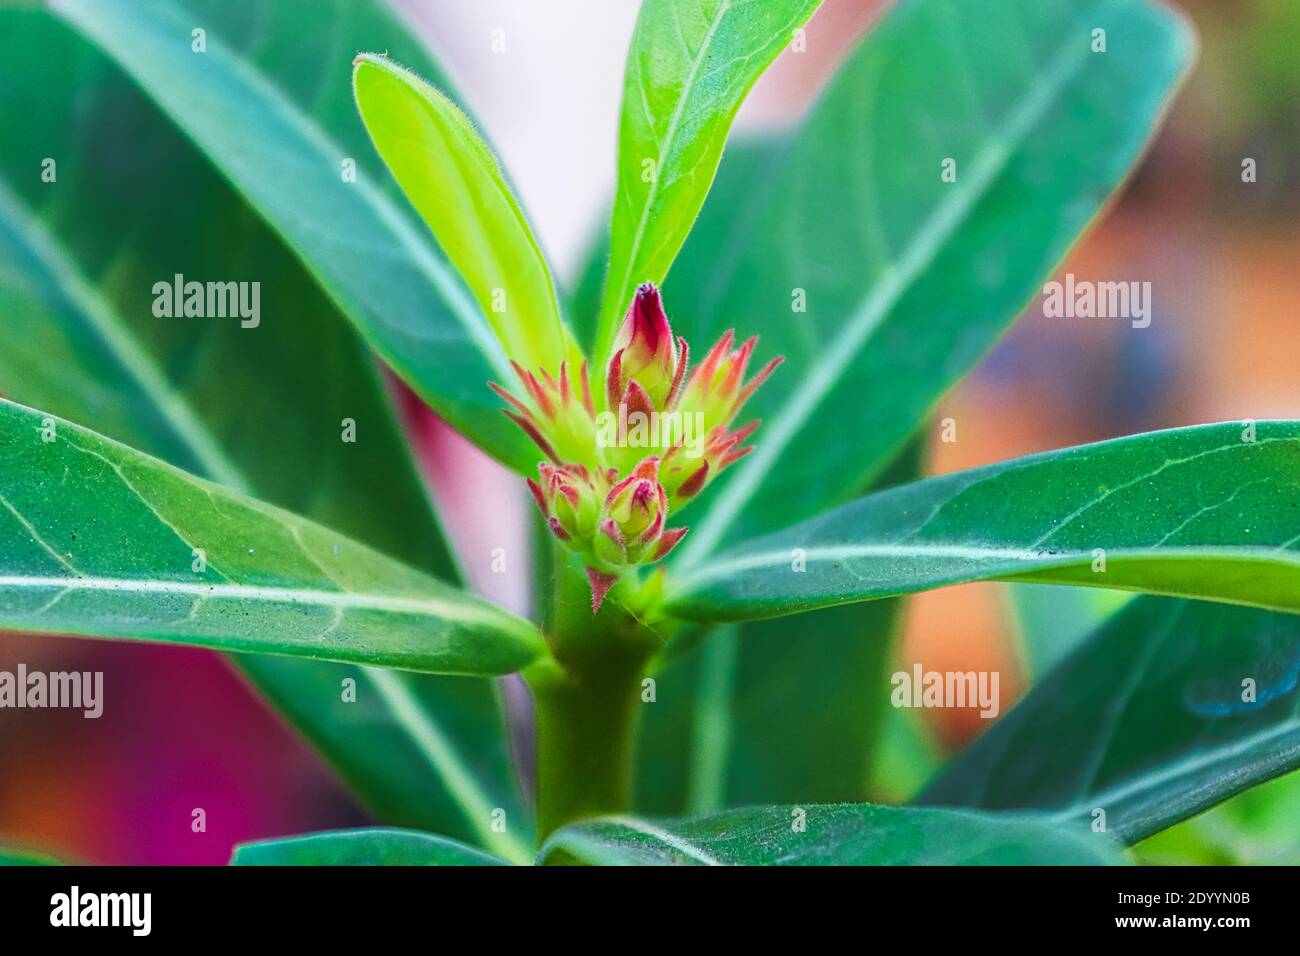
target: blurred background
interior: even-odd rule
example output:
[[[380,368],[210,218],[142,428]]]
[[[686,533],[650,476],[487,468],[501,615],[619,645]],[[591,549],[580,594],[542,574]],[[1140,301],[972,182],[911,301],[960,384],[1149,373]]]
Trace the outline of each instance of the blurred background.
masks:
[[[979,369],[941,403],[937,418],[956,422],[956,442],[933,441],[930,470],[942,473],[1052,448],[1157,428],[1226,419],[1300,417],[1300,337],[1295,331],[1300,291],[1300,6],[1295,0],[1180,0],[1201,34],[1201,59],[1154,145],[1111,210],[1059,270],[1086,279],[1150,278],[1156,308],[1150,328],[1135,331],[1127,323],[1046,319],[1037,301]],[[0,668],[101,670],[113,704],[98,721],[69,712],[0,710],[0,843],[35,846],[69,860],[97,863],[224,863],[239,840],[363,823],[366,815],[331,778],[309,748],[256,700],[217,656],[200,651],[5,635],[0,642]],[[604,216],[613,179],[615,137],[624,54],[637,12],[634,0],[399,0],[397,7],[442,58],[507,165],[553,262],[572,281]],[[970,584],[911,599],[898,664],[937,670],[999,670],[1004,713],[1029,678],[1022,634],[1029,627],[1045,628],[1063,640],[1123,600],[1110,593]],[[1300,779],[1283,778],[1147,842],[1145,858],[1171,862],[1300,862]],[[431,476],[475,582],[486,591],[496,579],[476,564],[526,513],[517,483],[437,423],[425,423],[418,438],[441,464]],[[887,5],[873,0],[827,0],[808,28],[808,53],[786,56],[761,80],[738,120],[741,131],[778,127],[795,122],[842,56]],[[924,739],[938,752],[959,747],[988,724],[972,712],[925,711]],[[510,506],[494,510],[495,525],[472,523],[459,503],[495,484]],[[206,833],[176,825],[197,806],[207,810]],[[515,591],[493,595],[517,608],[527,600],[517,581]],[[490,37],[504,30],[505,54],[489,54]],[[1258,181],[1242,182],[1242,162],[1254,159]],[[1252,820],[1248,841],[1233,819]],[[148,693],[114,694],[121,687],[148,688]]]

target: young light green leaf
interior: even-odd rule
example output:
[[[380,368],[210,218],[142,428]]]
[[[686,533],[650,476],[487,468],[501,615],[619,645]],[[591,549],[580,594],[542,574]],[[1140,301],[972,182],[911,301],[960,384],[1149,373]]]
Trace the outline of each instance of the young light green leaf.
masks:
[[[323,527],[195,477],[65,421],[6,401],[0,404],[0,627],[36,632],[150,639],[244,652],[281,654],[451,674],[485,675],[509,673],[530,663],[545,647],[539,635],[526,621],[429,578]]]
[[[642,865],[1096,865],[1126,863],[1119,847],[1103,834],[1094,834],[1078,823],[1052,823],[1035,816],[842,804],[809,804],[804,807],[769,807],[738,810],[693,819],[654,821],[625,818],[600,819],[563,828],[546,841],[538,855],[543,864]]]
[[[1130,843],[1196,814],[1238,792],[1300,766],[1300,617],[1248,608],[1157,598],[1140,598],[1108,622],[1046,676],[1013,709],[949,764],[916,801],[922,804],[1037,811],[1094,822],[1102,810],[1107,831]]]
[[[620,123],[617,178],[611,229],[611,252],[594,357],[603,362],[615,330],[639,283],[662,282],[697,216],[713,180],[732,121],[750,88],[818,7],[821,0],[644,0],[628,54]]]
[[[29,406],[43,408],[229,487],[310,517],[446,581],[457,574],[369,357],[351,329],[304,268],[199,153],[106,57],[56,19],[37,11],[1,10],[0,58],[10,69],[0,95],[0,393]],[[232,661],[324,757],[379,820],[483,842],[519,858],[529,858],[530,823],[508,763],[499,691],[491,682],[248,654]],[[261,322],[243,329],[238,320],[153,316],[154,281],[178,274],[194,278],[275,277],[260,286]],[[332,36],[382,26],[383,18],[350,22],[366,3],[312,9],[288,35],[260,47],[264,57],[328,57]],[[145,187],[124,190],[132,149],[82,163],[78,146],[106,125],[130,128],[157,168]],[[30,174],[46,154],[59,157],[57,190]],[[504,834],[491,829],[493,808],[506,809],[512,824]],[[186,217],[172,215],[175,195],[188,197]],[[328,77],[320,76],[315,102],[329,100]],[[341,109],[354,120],[350,94],[343,83]],[[23,108],[39,96],[41,111]],[[350,421],[353,441],[342,440]]]
[[[696,565],[733,540],[783,527],[855,497],[920,426],[941,394],[976,363],[1018,314],[1131,168],[1192,56],[1194,41],[1184,21],[1166,8],[1140,0],[913,0],[895,5],[835,76],[809,118],[793,133],[758,148],[729,148],[709,201],[663,291],[675,329],[693,343],[709,343],[728,328],[760,336],[759,357],[785,355],[785,363],[746,406],[746,417],[762,419],[752,454],[706,491],[697,507],[708,509],[673,556],[682,566]],[[1104,54],[1091,51],[1093,29],[1105,29],[1111,41]]]
[[[367,828],[353,830],[329,831],[288,838],[241,844],[235,847],[230,863],[237,866],[484,866],[509,865],[506,861],[450,839],[421,831],[387,828]]]
[[[472,295],[392,183],[356,116],[350,85],[352,44],[386,50],[446,89],[449,85],[423,47],[384,2],[360,0],[333,8],[324,29],[304,32],[303,23],[322,19],[321,6],[312,0],[261,3],[260,30],[248,30],[248,6],[211,0],[103,0],[93,3],[53,0],[53,9],[111,56],[197,145],[287,243],[372,348],[445,418],[487,451],[514,468],[532,472],[537,454],[529,439],[500,413],[500,400],[485,388],[485,381],[511,382],[513,375],[505,355]],[[196,50],[195,30],[202,28],[202,51]],[[350,49],[335,45],[345,36]]]
[[[543,368],[556,375],[562,360],[581,365],[581,356],[561,318],[551,273],[538,243],[493,154],[461,110],[435,87],[381,55],[361,54],[354,62],[354,92],[358,110],[381,157],[470,289],[509,357],[528,369]]]
[[[1300,422],[1283,421],[1243,425],[1230,423],[1164,431],[1056,451],[906,485],[869,496],[781,532],[748,542],[720,555],[698,573],[668,586],[669,611],[691,618],[725,620],[766,617],[977,580],[1012,580],[1094,586],[1209,599],[1300,612]]]

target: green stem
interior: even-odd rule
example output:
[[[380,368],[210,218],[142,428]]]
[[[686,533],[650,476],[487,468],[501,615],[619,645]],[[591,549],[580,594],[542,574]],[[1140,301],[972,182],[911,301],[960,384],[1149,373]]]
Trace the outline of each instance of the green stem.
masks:
[[[563,560],[557,563],[555,596],[548,617],[548,628],[554,659],[530,668],[525,675],[532,689],[536,713],[537,753],[537,805],[539,842],[560,826],[579,819],[626,812],[631,806],[635,733],[641,700],[641,681],[647,662],[660,643],[661,638],[624,607],[630,586],[621,582],[610,592],[599,614],[592,614],[588,586],[581,568]]]
[[[611,669],[600,676],[578,678],[565,675],[532,684],[536,703],[537,753],[537,806],[539,839],[571,821],[594,816],[623,813],[630,808],[633,776],[633,745],[639,701],[640,666]]]

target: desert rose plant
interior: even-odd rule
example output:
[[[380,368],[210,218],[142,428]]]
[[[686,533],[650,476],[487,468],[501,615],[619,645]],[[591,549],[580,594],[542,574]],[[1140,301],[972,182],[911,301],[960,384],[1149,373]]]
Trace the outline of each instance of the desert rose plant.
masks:
[[[196,644],[222,651],[318,749],[384,826],[241,846],[235,863],[780,863],[1121,862],[1129,845],[1300,763],[1292,700],[1300,591],[1300,421],[1229,422],[1139,435],[925,479],[919,453],[936,402],[1004,332],[1130,171],[1193,56],[1194,38],[1178,16],[1148,0],[902,0],[854,48],[796,129],[723,147],[744,95],[783,49],[804,53],[817,0],[644,0],[628,53],[610,225],[576,290],[561,288],[498,161],[432,56],[381,2],[237,4],[205,0],[60,0],[45,8],[0,11],[0,252],[0,625],[9,630]],[[883,673],[901,595],[980,579],[1146,591],[1077,645],[1015,707],[900,807],[868,802],[908,760]],[[535,502],[536,613],[528,620],[468,593],[424,494],[372,355],[442,418],[520,477]],[[520,673],[532,694],[535,761],[521,796],[497,677]]]

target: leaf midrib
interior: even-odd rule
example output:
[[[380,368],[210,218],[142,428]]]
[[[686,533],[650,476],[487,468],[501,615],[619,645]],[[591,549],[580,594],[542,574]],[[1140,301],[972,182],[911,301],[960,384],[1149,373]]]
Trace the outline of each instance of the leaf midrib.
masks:
[[[724,866],[724,862],[688,839],[680,836],[646,821],[624,816],[605,817],[606,822],[658,840],[668,847],[706,866]]]
[[[985,139],[964,182],[974,184],[964,189],[960,185],[935,210],[899,259],[882,271],[881,279],[834,341],[823,350],[825,360],[801,381],[771,425],[764,429],[754,451],[739,467],[687,541],[672,569],[679,576],[696,568],[713,550],[789,444],[838,381],[871,336],[942,249],[944,239],[955,233],[969,211],[982,199],[1004,170],[1015,146],[1019,146],[1086,62],[1086,46],[1069,39],[1060,47],[1041,83],[1033,84],[998,130]]]
[[[915,545],[863,544],[805,548],[800,556],[806,565],[818,562],[834,563],[860,557],[907,558],[963,558],[975,561],[1007,561],[1006,571],[1027,573],[1068,567],[1080,562],[1089,563],[1095,560],[1091,551],[1079,549],[1052,551],[973,546],[937,543],[933,546]],[[1111,549],[1107,552],[1110,562],[1132,561],[1153,562],[1214,559],[1300,566],[1300,555],[1286,546],[1261,546],[1257,547],[1209,544],[1181,547]],[[678,588],[664,591],[669,605],[704,590],[709,582],[730,577],[740,572],[789,566],[793,558],[790,547],[746,555],[710,566]],[[1032,562],[1032,567],[1018,568],[1019,562]]]
[[[168,579],[146,579],[94,576],[0,575],[0,588],[12,590],[62,588],[68,591],[94,591],[151,594],[180,594],[207,599],[304,605],[348,609],[373,609],[402,614],[435,615],[440,618],[469,622],[477,621],[506,628],[532,639],[532,631],[511,618],[484,607],[443,601],[436,598],[403,596],[352,590],[338,590],[241,584],[232,582],[208,584]]]
[[[377,218],[390,228],[419,270],[437,289],[462,326],[471,336],[502,382],[513,382],[513,374],[494,336],[461,285],[451,278],[447,269],[420,240],[412,224],[366,176],[358,176],[354,186],[366,205],[375,211]],[[207,37],[207,57],[214,57],[263,98],[271,113],[296,131],[323,156],[343,157],[348,154],[316,123],[307,121],[302,111],[259,72],[251,67],[216,35]],[[297,242],[286,231],[275,216],[269,215],[260,200],[241,188],[240,194],[259,216],[294,252],[299,261],[345,313],[351,312],[334,283],[319,271],[314,262],[299,254]],[[151,85],[143,81],[130,61],[118,58],[117,62],[149,93],[151,100],[181,128],[188,130],[183,114],[161,98],[153,96]],[[192,140],[222,174],[230,178],[225,165],[199,136],[193,136]],[[158,7],[153,22],[165,19],[186,34],[189,27],[164,7]],[[66,0],[50,0],[52,8],[76,25],[83,23],[71,10]],[[396,369],[404,366],[394,354],[384,354],[384,359]],[[377,343],[369,343],[378,351]]]
[[[173,434],[211,479],[242,493],[253,495],[253,486],[246,473],[225,454],[215,433],[205,423],[182,393],[170,385],[155,358],[126,327],[119,312],[91,285],[78,266],[61,250],[53,235],[5,183],[0,182],[0,213],[14,225],[14,234],[50,275],[59,277],[60,287],[72,307],[98,332],[101,340],[171,428]],[[376,686],[397,723],[403,726],[462,808],[465,817],[485,842],[510,859],[523,862],[529,855],[512,836],[495,833],[486,823],[494,805],[478,785],[463,757],[447,744],[431,714],[416,701],[400,707],[391,685],[401,679],[382,668],[360,667]],[[60,588],[46,609],[76,587],[71,582],[95,578],[49,579],[44,586]],[[341,602],[319,601],[320,592],[311,592],[314,604],[342,609]],[[245,587],[240,587],[239,599],[258,599]],[[25,579],[32,589],[43,587],[39,579]],[[7,507],[26,525],[26,519],[6,503]],[[409,690],[401,686],[401,693],[409,698]],[[441,746],[433,747],[430,741],[442,741]],[[39,540],[32,527],[27,529]]]
[[[1196,756],[1170,765],[1157,773],[1140,776],[1087,796],[1086,800],[1074,803],[1053,815],[1053,819],[1071,820],[1089,812],[1097,806],[1113,806],[1118,801],[1137,795],[1142,795],[1164,783],[1182,778],[1200,769],[1246,753],[1257,746],[1300,731],[1300,718],[1294,718],[1282,723],[1209,751],[1199,751]],[[1148,835],[1146,831],[1139,831],[1140,836]]]
[[[250,484],[244,472],[225,454],[215,436],[205,425],[184,396],[169,383],[154,358],[127,328],[120,315],[94,288],[81,271],[61,250],[52,234],[4,182],[0,182],[0,213],[16,225],[15,233],[51,276],[58,276],[60,288],[74,307],[96,331],[108,349],[168,423],[173,433],[183,442],[212,479],[246,494],[250,493]]]
[[[664,137],[658,144],[658,151],[655,162],[655,174],[643,204],[621,281],[611,291],[612,295],[620,294],[628,287],[649,220],[651,209],[657,197],[664,159],[675,139],[705,56],[722,21],[732,5],[733,0],[721,0],[710,25],[695,54]],[[596,360],[600,361],[610,335],[619,303],[615,300],[605,306],[600,339],[597,344]],[[672,7],[674,17],[680,17],[676,7]]]
[[[210,478],[251,496],[253,483],[223,452],[219,442],[182,395],[171,388],[152,358],[123,325],[120,318],[65,259],[41,225],[28,215],[16,221],[37,231],[27,230],[26,241],[36,257],[58,264],[57,276],[72,277],[63,284],[71,299],[97,328],[123,365],[172,426],[180,441],[189,448]],[[400,242],[413,256],[420,270],[427,275],[505,383],[514,379],[491,333],[461,287],[447,276],[440,262],[431,255],[410,224],[366,175],[352,185],[360,189],[362,197],[395,231]],[[493,804],[478,786],[466,787],[464,780],[475,781],[465,758],[453,749],[443,746],[436,761],[427,744],[433,717],[416,702],[413,707],[390,708],[390,712],[407,731],[457,798],[466,817],[486,841],[514,860],[529,858],[515,843],[514,838],[480,829],[489,817]],[[219,36],[208,36],[208,56],[221,55],[227,64],[274,108],[275,114],[296,128],[326,156],[347,154],[315,124],[301,120],[300,111],[256,71],[245,67]],[[296,254],[298,247],[264,208],[241,191],[241,196]],[[299,254],[296,258],[337,304],[343,298],[312,263]],[[366,666],[361,668],[376,684],[401,680],[387,671]],[[225,167],[196,136],[194,143],[225,177]],[[177,112],[150,95],[158,108],[179,123]],[[124,60],[117,60],[147,92],[150,88]],[[389,354],[385,358],[395,369],[401,365]],[[8,198],[4,185],[0,182],[0,201]],[[154,13],[160,18],[168,15],[160,8]],[[169,19],[172,24],[180,22],[174,13]],[[45,238],[43,246],[31,244]]]

